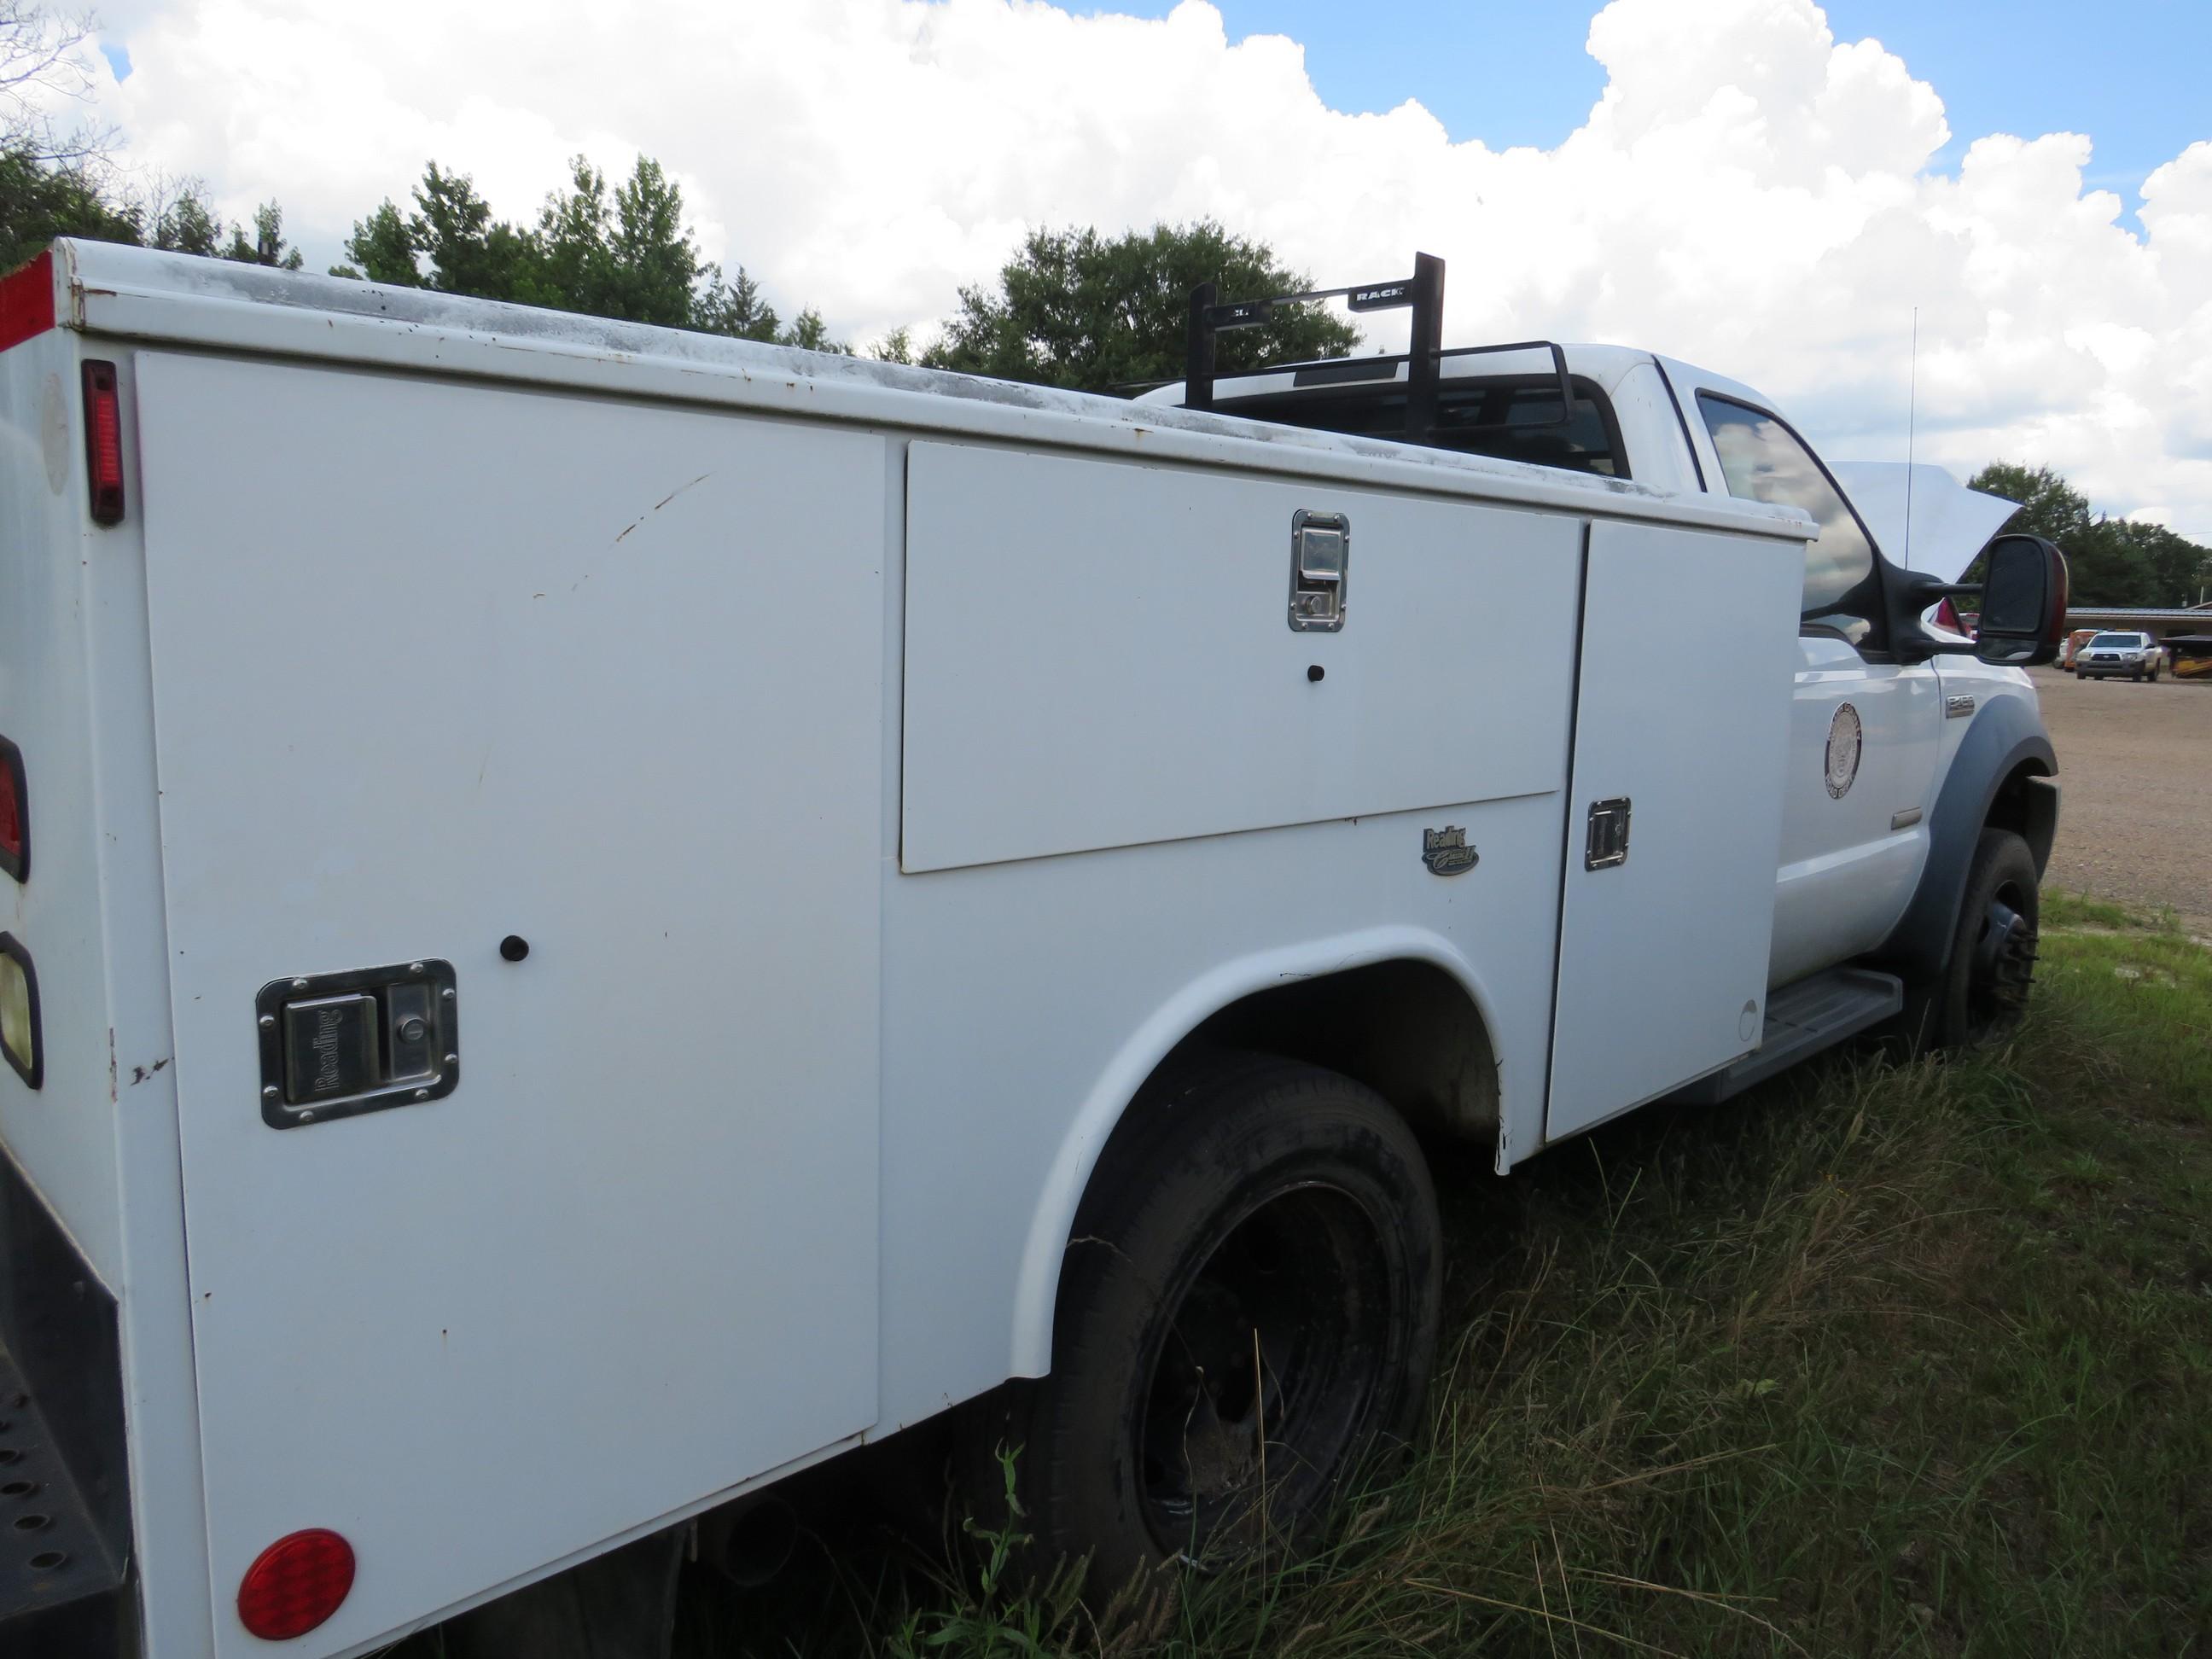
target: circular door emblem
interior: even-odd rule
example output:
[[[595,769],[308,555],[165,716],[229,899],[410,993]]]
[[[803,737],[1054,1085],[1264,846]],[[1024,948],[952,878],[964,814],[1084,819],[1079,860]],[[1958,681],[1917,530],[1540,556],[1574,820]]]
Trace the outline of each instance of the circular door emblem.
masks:
[[[1850,791],[1859,767],[1863,744],[1862,722],[1854,705],[1845,702],[1838,706],[1832,718],[1826,750],[1826,786],[1832,799],[1840,799]]]

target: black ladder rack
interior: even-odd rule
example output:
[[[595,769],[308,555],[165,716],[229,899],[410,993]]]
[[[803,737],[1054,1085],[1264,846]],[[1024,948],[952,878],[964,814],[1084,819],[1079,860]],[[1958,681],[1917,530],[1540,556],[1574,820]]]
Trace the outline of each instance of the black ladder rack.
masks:
[[[1215,409],[1216,337],[1221,331],[1261,325],[1279,307],[1341,298],[1354,313],[1410,307],[1413,313],[1407,372],[1406,441],[1425,445],[1434,442],[1441,357],[1541,349],[1550,353],[1560,396],[1560,413],[1554,421],[1520,422],[1522,429],[1568,425],[1574,416],[1575,400],[1564,350],[1555,343],[1536,340],[1443,351],[1440,343],[1445,261],[1426,253],[1417,253],[1411,278],[1248,300],[1221,301],[1217,283],[1200,283],[1190,295],[1182,407],[1198,411]]]

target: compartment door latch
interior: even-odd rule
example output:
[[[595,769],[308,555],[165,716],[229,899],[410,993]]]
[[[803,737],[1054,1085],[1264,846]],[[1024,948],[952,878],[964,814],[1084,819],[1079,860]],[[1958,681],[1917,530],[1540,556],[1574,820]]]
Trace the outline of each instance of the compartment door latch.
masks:
[[[1293,515],[1291,571],[1288,621],[1291,630],[1303,633],[1340,631],[1344,622],[1349,547],[1349,526],[1346,515],[1299,509]]]
[[[459,1057],[456,978],[450,962],[428,958],[401,964],[271,980],[255,999],[261,1075],[260,1103],[264,1123],[281,1129],[440,1098],[458,1086]]]
[[[1593,872],[1623,866],[1628,856],[1632,799],[1621,796],[1592,803],[1589,810],[1585,869]]]

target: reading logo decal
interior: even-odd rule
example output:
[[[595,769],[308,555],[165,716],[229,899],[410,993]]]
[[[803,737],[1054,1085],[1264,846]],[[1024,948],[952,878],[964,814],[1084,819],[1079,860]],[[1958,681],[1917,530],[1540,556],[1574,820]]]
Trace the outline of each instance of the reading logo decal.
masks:
[[[1858,771],[1863,747],[1863,732],[1860,716],[1853,705],[1846,702],[1838,706],[1832,718],[1826,750],[1826,787],[1832,799],[1840,799],[1849,792]]]
[[[1468,844],[1463,827],[1448,826],[1440,830],[1423,830],[1423,862],[1432,873],[1441,876],[1458,875],[1473,868],[1479,861],[1478,849]]]

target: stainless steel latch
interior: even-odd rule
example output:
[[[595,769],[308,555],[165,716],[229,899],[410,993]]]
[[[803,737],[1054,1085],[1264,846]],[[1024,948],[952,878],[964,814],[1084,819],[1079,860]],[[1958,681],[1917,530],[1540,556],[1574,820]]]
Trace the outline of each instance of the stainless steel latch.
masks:
[[[1592,872],[1625,865],[1628,854],[1632,803],[1630,798],[1620,797],[1592,803],[1589,810],[1585,869]]]
[[[1344,623],[1349,544],[1349,525],[1346,515],[1300,509],[1294,513],[1289,624],[1293,632],[1340,631]]]
[[[452,964],[445,960],[424,959],[386,967],[271,980],[256,999],[264,1121],[272,1127],[286,1128],[442,1097],[458,1084],[459,1049],[456,982]]]

